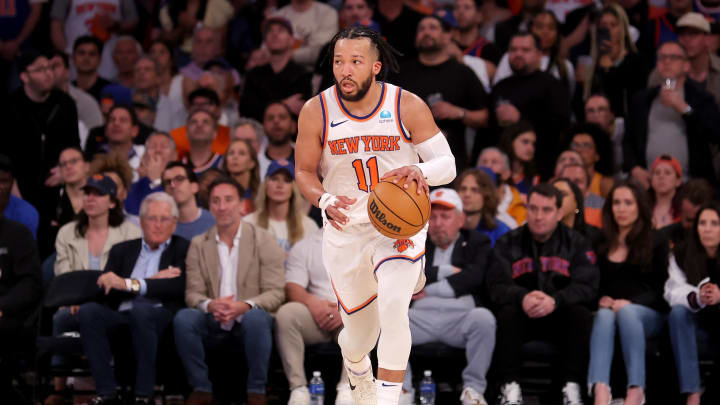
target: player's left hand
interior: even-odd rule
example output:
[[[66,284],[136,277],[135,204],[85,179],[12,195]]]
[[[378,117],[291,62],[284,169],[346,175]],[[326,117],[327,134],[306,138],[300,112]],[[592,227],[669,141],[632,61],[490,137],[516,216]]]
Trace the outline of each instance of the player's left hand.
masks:
[[[410,184],[414,180],[418,183],[417,194],[421,194],[421,190],[427,195],[429,196],[429,187],[421,170],[417,166],[411,165],[409,166],[404,166],[387,172],[380,180],[384,180],[392,177],[396,178],[392,181],[397,184],[401,178],[406,177],[406,180],[402,185],[406,190]]]

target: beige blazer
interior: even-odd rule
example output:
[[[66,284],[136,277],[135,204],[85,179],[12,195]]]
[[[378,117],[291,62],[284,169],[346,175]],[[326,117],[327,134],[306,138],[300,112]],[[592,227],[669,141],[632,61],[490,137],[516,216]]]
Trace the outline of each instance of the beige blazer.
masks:
[[[269,232],[246,222],[242,222],[241,237],[239,243],[237,275],[237,300],[252,300],[256,306],[270,312],[276,311],[285,300],[284,287],[285,282],[284,269],[285,252]],[[219,298],[221,270],[216,237],[218,229],[214,226],[205,233],[193,238],[186,259],[186,274],[187,280],[185,297],[188,307],[199,308],[203,301]]]
[[[119,227],[109,227],[107,239],[101,253],[100,269],[89,269],[89,252],[87,239],[80,236],[75,232],[77,221],[72,221],[61,227],[57,235],[55,245],[57,256],[54,266],[55,275],[57,275],[76,270],[103,270],[107,262],[110,249],[117,243],[129,240],[140,238],[142,233],[139,227],[126,220]]]

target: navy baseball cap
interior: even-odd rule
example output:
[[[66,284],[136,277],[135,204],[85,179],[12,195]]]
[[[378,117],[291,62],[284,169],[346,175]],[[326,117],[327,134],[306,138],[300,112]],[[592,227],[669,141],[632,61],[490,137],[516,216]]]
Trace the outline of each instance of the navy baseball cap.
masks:
[[[491,179],[496,186],[498,183],[498,175],[494,172],[488,167],[484,166],[478,166],[477,169],[482,171],[486,173]]]
[[[132,91],[128,88],[124,86],[117,84],[107,84],[101,91],[101,100],[106,99],[111,99],[114,105],[120,105],[131,108],[133,105],[133,100]]]
[[[113,197],[117,198],[117,186],[115,182],[108,176],[101,174],[96,174],[87,179],[86,185],[81,188],[85,191],[88,189],[93,189],[99,191],[103,195],[109,195]]]
[[[276,160],[272,161],[268,168],[266,173],[266,177],[269,177],[275,174],[281,170],[286,170],[294,181],[294,172],[295,170],[293,162],[284,159],[282,160]]]

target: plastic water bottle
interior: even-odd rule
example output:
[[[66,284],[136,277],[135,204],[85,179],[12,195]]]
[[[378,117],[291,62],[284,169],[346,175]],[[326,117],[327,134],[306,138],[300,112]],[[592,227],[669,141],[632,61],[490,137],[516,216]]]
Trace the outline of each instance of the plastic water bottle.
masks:
[[[420,384],[420,405],[435,405],[436,390],[436,386],[434,381],[432,378],[432,370],[424,370],[424,377]]]
[[[324,383],[321,377],[321,371],[314,371],[313,376],[311,380],[309,385],[310,397],[311,398],[310,403],[312,405],[324,405]]]

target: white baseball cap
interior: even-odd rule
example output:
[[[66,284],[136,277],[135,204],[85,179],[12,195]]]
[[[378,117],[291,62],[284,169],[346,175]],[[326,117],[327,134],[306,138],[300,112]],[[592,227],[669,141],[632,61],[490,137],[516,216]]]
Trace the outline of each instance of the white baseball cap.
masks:
[[[430,195],[430,199],[431,205],[438,204],[446,207],[455,209],[461,212],[463,211],[463,205],[462,201],[460,197],[456,191],[450,188],[440,188],[432,191]]]
[[[711,33],[711,27],[709,22],[702,14],[695,12],[689,12],[680,17],[676,24],[677,28],[693,28],[708,34]]]

